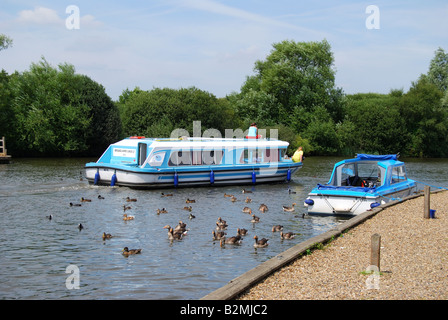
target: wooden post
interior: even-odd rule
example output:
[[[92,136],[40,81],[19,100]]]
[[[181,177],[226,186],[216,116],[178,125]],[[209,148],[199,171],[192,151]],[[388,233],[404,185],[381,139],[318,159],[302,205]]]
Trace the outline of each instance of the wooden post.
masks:
[[[378,268],[378,272],[380,269],[380,252],[381,240],[381,236],[378,234],[373,234],[371,238],[371,260],[370,265],[377,266]]]
[[[425,186],[424,191],[424,217],[425,219],[429,219],[430,217],[430,186]]]

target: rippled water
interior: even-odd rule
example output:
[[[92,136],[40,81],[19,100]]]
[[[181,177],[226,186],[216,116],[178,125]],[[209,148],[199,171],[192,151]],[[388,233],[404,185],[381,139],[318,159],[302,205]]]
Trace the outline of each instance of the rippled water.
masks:
[[[198,299],[252,268],[296,244],[325,231],[344,221],[340,218],[309,216],[302,218],[304,198],[316,184],[328,181],[332,167],[340,158],[311,157],[306,159],[303,168],[296,173],[289,184],[246,186],[253,193],[241,194],[242,186],[151,190],[137,190],[121,187],[114,188],[91,186],[81,178],[84,164],[93,159],[15,159],[11,165],[0,165],[0,196],[1,210],[0,239],[2,246],[0,261],[0,299]],[[408,171],[410,177],[438,186],[446,186],[447,159],[439,160],[409,160]],[[250,230],[241,246],[221,246],[211,239],[217,217],[221,217],[229,223],[228,236],[235,235],[237,227]],[[188,235],[181,241],[169,242],[165,225],[175,226],[181,220],[187,223]],[[72,274],[65,271],[70,264],[79,267],[79,289],[67,289],[66,281]],[[274,224],[284,225],[284,229],[299,234],[294,240],[281,241],[279,234],[271,231]],[[253,235],[270,238],[268,248],[253,249]],[[140,255],[124,257],[121,253],[124,246],[143,249]],[[250,215],[242,212],[244,206],[249,206],[261,219],[260,223],[252,225]],[[189,220],[189,212],[182,210],[188,197],[197,201],[192,205],[195,219]],[[135,215],[135,221],[122,221],[124,203],[131,206],[130,214]],[[297,202],[295,213],[282,212],[282,205],[290,205]],[[83,203],[81,207],[70,207],[69,202],[80,203],[81,197],[92,199],[91,203]],[[264,214],[257,210],[261,203],[267,204],[270,210]],[[233,194],[240,200],[233,204],[223,193]],[[113,238],[104,242],[101,237],[103,232],[111,233]],[[156,215],[156,210],[163,207],[169,210],[167,214]],[[139,200],[131,204],[124,201],[128,196]],[[160,192],[173,193],[173,197],[162,197]],[[247,195],[253,200],[249,205],[243,202]],[[105,200],[98,200],[98,195],[104,196]],[[77,229],[80,223],[85,227],[81,230]],[[297,193],[289,194],[288,188]],[[53,220],[46,219],[51,213]]]

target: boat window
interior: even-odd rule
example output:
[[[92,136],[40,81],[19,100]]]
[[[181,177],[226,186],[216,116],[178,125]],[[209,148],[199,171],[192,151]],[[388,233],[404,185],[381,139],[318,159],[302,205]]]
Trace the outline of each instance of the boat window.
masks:
[[[138,150],[139,154],[138,159],[138,165],[141,166],[145,161],[147,157],[147,144],[145,143],[139,143],[138,146]]]
[[[221,164],[221,163],[223,156],[223,151],[221,150],[204,150],[206,151],[202,151],[202,164],[205,165],[210,165]]]
[[[165,157],[166,152],[159,152],[154,154],[153,154],[149,160],[149,165],[154,166],[158,166],[162,165]]]
[[[279,160],[278,155],[279,157],[279,154],[278,149],[266,149],[262,150],[263,155],[262,160],[263,158],[263,162],[278,162]]]
[[[338,168],[340,171],[340,177],[339,184],[343,186],[346,185],[350,186],[357,182],[353,180],[357,179],[356,178],[356,176],[355,165],[352,163],[346,163]]]
[[[392,171],[392,175],[391,184],[402,182],[406,180],[407,179],[406,172],[404,166],[396,166],[398,167],[393,167]]]
[[[189,165],[191,165],[191,152],[189,151],[181,151],[183,150],[177,151],[173,150],[171,153],[171,155],[168,164],[170,166]]]
[[[200,151],[193,151],[192,154],[192,161],[193,159],[192,164],[195,165],[202,165],[202,152]]]

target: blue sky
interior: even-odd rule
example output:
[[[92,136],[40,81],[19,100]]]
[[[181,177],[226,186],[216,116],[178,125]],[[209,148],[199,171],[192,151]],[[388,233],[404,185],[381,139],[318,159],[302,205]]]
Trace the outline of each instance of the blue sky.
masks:
[[[29,69],[30,64],[39,61],[43,55],[53,66],[66,62],[74,65],[78,73],[85,74],[103,85],[110,96],[116,101],[124,89],[138,87],[145,90],[160,87],[180,88],[193,86],[221,97],[239,90],[248,75],[252,75],[255,61],[266,57],[272,49],[272,44],[283,40],[306,41],[320,41],[325,39],[330,43],[335,60],[336,84],[347,93],[368,92],[388,93],[392,89],[407,89],[421,74],[426,72],[438,46],[448,50],[448,1],[326,1],[206,0],[88,1],[2,0],[0,7],[0,32],[13,38],[13,47],[0,51],[0,67],[10,73]],[[71,13],[65,11],[70,4],[79,8],[79,29],[68,29],[65,24]],[[379,10],[379,29],[368,29],[365,22],[373,12],[365,13],[368,5],[375,5]]]

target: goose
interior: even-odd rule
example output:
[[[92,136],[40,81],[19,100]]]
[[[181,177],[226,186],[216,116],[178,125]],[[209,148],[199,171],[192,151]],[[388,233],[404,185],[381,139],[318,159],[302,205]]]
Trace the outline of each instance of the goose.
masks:
[[[225,241],[223,242],[226,244],[238,245],[242,243],[242,239],[241,236],[237,235],[238,236],[234,236],[227,238],[222,238],[220,239]]]
[[[267,211],[268,211],[268,209],[267,205],[263,204],[261,204],[259,208],[259,211],[263,212],[263,213]]]
[[[112,235],[107,233],[103,232],[102,239],[104,240],[113,238],[112,237]]]
[[[127,197],[126,200],[126,202],[135,202],[138,200],[134,198]]]
[[[295,211],[294,207],[296,204],[297,203],[293,203],[291,207],[285,206],[281,206],[283,207],[283,211],[289,212],[293,212]]]
[[[70,202],[70,206],[73,207],[73,206],[76,207],[80,207],[83,205],[79,204]]]
[[[247,235],[248,230],[243,228],[242,229],[238,228],[237,231],[237,235],[243,236]]]
[[[245,202],[247,203],[251,203],[252,201],[252,199],[248,197],[246,197]]]
[[[256,248],[260,248],[268,246],[268,243],[267,243],[269,239],[263,238],[259,240],[258,239],[258,238],[255,234],[254,238],[255,240],[254,247]]]
[[[212,232],[213,236],[213,240],[219,240],[225,237],[226,233],[224,231],[220,231],[216,232],[213,230]]]
[[[186,203],[195,203],[195,201],[196,200],[192,199],[187,198]]]
[[[124,247],[123,251],[122,249],[122,254],[126,256],[136,254],[140,254],[142,249],[130,249],[129,251],[128,247]]]
[[[296,235],[292,232],[288,232],[286,233],[280,232],[280,236],[282,240],[287,239],[293,239],[295,236]]]
[[[164,208],[161,209],[157,209],[156,213],[158,214],[156,215],[167,213],[169,212]]]
[[[245,189],[242,189],[242,193],[251,193],[253,192]]]
[[[253,213],[252,216],[253,217],[251,221],[252,223],[256,223],[260,222],[260,218],[259,217],[254,215]]]
[[[134,216],[129,216],[126,214],[123,215],[123,220],[125,221],[134,220]]]
[[[283,230],[283,226],[281,225],[276,225],[272,227],[272,232],[276,232],[281,231]]]
[[[101,200],[105,199],[103,196],[99,195],[98,194],[98,199]]]
[[[87,199],[82,197],[81,200],[81,202],[91,202],[91,199]]]
[[[252,213],[252,210],[248,207],[244,207],[242,210],[242,212],[250,214]]]

